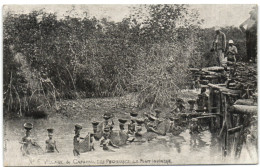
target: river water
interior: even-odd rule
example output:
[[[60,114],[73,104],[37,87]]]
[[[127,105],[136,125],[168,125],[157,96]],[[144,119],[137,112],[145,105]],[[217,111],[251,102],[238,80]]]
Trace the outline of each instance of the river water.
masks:
[[[88,132],[92,132],[91,123],[86,123],[86,121],[69,121],[65,119],[57,117],[36,120],[35,119],[25,118],[14,119],[5,121],[4,142],[4,159],[5,165],[9,165],[13,166],[18,165],[28,166],[41,165],[63,165],[140,165],[165,165],[188,164],[228,164],[237,163],[241,164],[252,163],[257,163],[257,152],[254,146],[251,150],[251,158],[249,155],[248,150],[243,147],[240,159],[234,159],[233,156],[224,158],[221,151],[220,146],[215,135],[206,130],[197,136],[196,139],[190,136],[188,130],[185,131],[178,136],[172,136],[170,133],[165,136],[161,136],[151,141],[143,143],[134,142],[114,150],[114,152],[109,152],[103,151],[101,147],[99,147],[99,142],[95,140],[95,151],[83,153],[78,157],[73,157],[73,146],[74,126],[77,122],[84,126],[81,132],[81,136],[85,136]],[[56,140],[60,153],[47,153],[40,155],[36,155],[22,156],[19,142],[25,134],[23,127],[24,122],[30,122],[35,125],[30,136],[43,148],[45,148],[45,141],[47,138],[47,133],[46,128],[54,126],[55,130],[53,138]],[[118,124],[115,125],[115,130],[117,130]]]

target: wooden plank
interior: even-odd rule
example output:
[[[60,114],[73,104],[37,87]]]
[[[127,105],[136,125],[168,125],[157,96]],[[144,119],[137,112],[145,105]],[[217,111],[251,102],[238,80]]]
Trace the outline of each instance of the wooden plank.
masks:
[[[209,116],[205,116],[195,117],[198,119],[213,118],[217,117],[215,116],[217,115],[207,115]]]
[[[234,105],[230,107],[230,112],[244,114],[257,114],[258,108],[257,106],[243,105]]]
[[[204,78],[209,79],[215,79],[219,77],[215,75],[207,75],[205,76],[204,77]]]
[[[198,72],[201,71],[197,68],[189,68],[189,71],[194,72]]]
[[[233,128],[228,129],[228,133],[232,134],[240,131],[241,129],[242,127],[243,129],[243,125],[238,126]]]
[[[221,72],[224,71],[224,67],[214,66],[212,67],[203,68],[202,70],[211,71]]]
[[[255,101],[252,99],[239,99],[233,104],[238,105],[244,105],[257,106],[257,104],[253,102]]]
[[[217,84],[213,84],[209,83],[208,86],[212,88],[218,89],[222,87],[221,86]]]
[[[226,93],[227,91],[227,93],[240,95],[241,91],[239,90],[235,90],[229,89],[223,86],[221,86],[218,84],[213,84],[209,83],[208,86],[216,89],[223,93],[224,91]]]
[[[201,114],[201,116],[206,116],[213,115],[223,117],[223,115],[218,113],[208,113],[204,114]]]
[[[240,93],[231,93],[226,91],[222,91],[221,93],[227,95],[228,96],[239,97],[240,95]]]

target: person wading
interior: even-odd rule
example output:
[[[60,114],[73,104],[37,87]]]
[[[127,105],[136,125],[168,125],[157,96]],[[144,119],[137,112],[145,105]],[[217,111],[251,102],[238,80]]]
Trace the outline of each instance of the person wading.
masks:
[[[54,153],[55,151],[56,150],[59,154],[58,148],[57,150],[56,142],[53,138],[53,135],[54,129],[50,128],[46,130],[48,131],[48,136],[49,138],[45,141],[46,145],[46,149],[45,147],[47,153]]]
[[[74,132],[75,130],[75,135],[73,141],[73,145],[74,147],[73,152],[74,156],[79,156],[80,154],[80,143],[81,139],[84,139],[80,137],[80,132],[82,128],[82,126],[77,124],[75,126]]]
[[[26,123],[24,124],[24,128],[26,131],[26,135],[23,137],[21,142],[19,143],[23,145],[21,146],[20,150],[22,151],[22,155],[24,156],[32,154],[35,154],[35,151],[32,150],[42,151],[43,152],[42,148],[30,137],[32,128],[33,128],[33,124],[31,123]],[[33,148],[35,149],[32,149]]]

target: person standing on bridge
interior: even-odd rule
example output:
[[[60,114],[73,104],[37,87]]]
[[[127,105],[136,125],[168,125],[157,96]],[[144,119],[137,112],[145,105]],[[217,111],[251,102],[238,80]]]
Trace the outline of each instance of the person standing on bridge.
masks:
[[[236,46],[234,44],[233,40],[229,40],[228,44],[229,44],[227,51],[226,55],[227,53],[227,60],[232,62],[236,62],[236,56],[238,53]]]
[[[221,66],[223,66],[224,57],[224,53],[226,49],[226,36],[220,29],[220,27],[215,27],[215,31],[216,33],[214,37],[213,46],[212,44],[211,52],[213,52],[214,51],[218,61],[218,65]]]

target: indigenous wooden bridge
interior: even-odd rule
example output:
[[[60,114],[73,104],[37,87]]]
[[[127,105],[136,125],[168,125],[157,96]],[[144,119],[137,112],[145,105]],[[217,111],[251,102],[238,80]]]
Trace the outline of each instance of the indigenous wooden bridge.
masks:
[[[207,102],[204,101],[204,106],[207,106],[205,112],[207,113],[207,117],[203,117],[210,119],[210,123],[209,128],[212,133],[217,133],[221,144],[222,152],[224,157],[229,156],[233,151],[235,157],[239,158],[244,143],[248,142],[257,131],[257,87],[256,66],[252,68],[252,65],[243,63],[233,64],[231,62],[232,66],[227,68],[219,67],[211,67],[200,69],[190,69],[193,76],[193,84],[199,82],[201,85],[209,90],[209,94]],[[255,146],[258,146],[255,139]],[[251,128],[255,126],[255,130]]]

